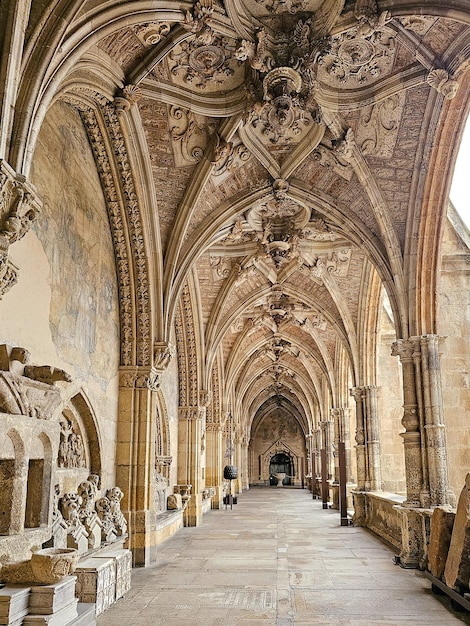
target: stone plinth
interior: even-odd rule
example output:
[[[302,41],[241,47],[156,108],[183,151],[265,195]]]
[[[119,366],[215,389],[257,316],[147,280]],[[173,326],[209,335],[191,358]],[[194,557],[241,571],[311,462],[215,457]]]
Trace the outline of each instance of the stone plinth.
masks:
[[[28,608],[30,591],[30,587],[22,587],[6,586],[0,589],[0,625],[4,625],[15,626],[23,623],[23,618],[28,614]]]
[[[42,585],[32,586],[29,602],[29,610],[30,614],[40,614],[49,615],[60,611],[75,601],[75,594],[76,576],[70,576],[57,583],[49,585]]]
[[[44,625],[51,626],[64,626],[68,624],[78,616],[77,606],[79,601],[75,598],[72,602],[55,613],[47,615],[45,614],[30,614],[25,617],[23,621],[23,626],[40,626]]]
[[[114,559],[110,558],[96,557],[91,557],[80,562],[75,573],[77,577],[76,595],[82,603],[93,603],[96,605],[94,613],[98,616],[113,604],[115,600],[116,591],[115,564]]]
[[[449,549],[455,516],[455,512],[440,507],[436,507],[433,512],[431,523],[431,528],[428,552],[428,569],[432,575],[438,578],[442,578],[444,572]]]
[[[114,550],[110,549],[100,553],[96,558],[111,559],[114,561],[115,569],[115,600],[117,600],[125,595],[129,591],[131,584],[132,554],[130,550],[123,549]]]
[[[444,573],[445,582],[449,587],[454,588],[460,591],[468,589],[470,574],[470,474],[467,474],[464,487],[460,495],[455,518],[449,550]]]

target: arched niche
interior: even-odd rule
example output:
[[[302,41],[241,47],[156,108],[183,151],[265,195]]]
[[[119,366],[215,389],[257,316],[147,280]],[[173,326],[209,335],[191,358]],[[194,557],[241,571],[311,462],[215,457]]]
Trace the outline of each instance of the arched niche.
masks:
[[[70,398],[65,404],[58,419],[60,424],[60,438],[57,457],[57,468],[66,476],[70,473],[70,478],[74,477],[74,482],[78,484],[82,480],[86,479],[89,474],[95,474],[101,476],[102,461],[101,454],[101,445],[96,420],[93,409],[83,393],[79,392]],[[76,485],[67,484],[67,488],[75,489]],[[70,482],[65,477],[66,483]]]
[[[19,432],[12,427],[6,434],[2,443],[2,449],[0,461],[0,535],[9,535],[14,534],[22,530],[23,524],[23,519],[21,502],[22,494],[22,476],[25,465],[25,449],[24,442]]]

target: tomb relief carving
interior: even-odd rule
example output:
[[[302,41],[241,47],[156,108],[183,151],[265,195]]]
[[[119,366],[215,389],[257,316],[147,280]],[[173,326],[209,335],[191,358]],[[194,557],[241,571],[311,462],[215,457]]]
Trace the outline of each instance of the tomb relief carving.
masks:
[[[58,460],[58,466],[62,468],[81,468],[86,466],[85,451],[82,434],[77,432],[78,428],[71,419],[63,416],[60,422],[61,427]]]
[[[0,158],[0,299],[18,281],[18,268],[9,258],[9,250],[11,245],[22,238],[29,230],[38,217],[41,207],[41,203],[34,189],[23,176],[17,174]]]
[[[51,366],[35,366],[29,363],[30,359],[29,353],[24,349],[3,344],[0,347],[0,411],[16,415],[23,415],[40,419],[51,419],[61,402],[61,393],[56,384],[60,382],[71,382],[68,374],[62,370]]]

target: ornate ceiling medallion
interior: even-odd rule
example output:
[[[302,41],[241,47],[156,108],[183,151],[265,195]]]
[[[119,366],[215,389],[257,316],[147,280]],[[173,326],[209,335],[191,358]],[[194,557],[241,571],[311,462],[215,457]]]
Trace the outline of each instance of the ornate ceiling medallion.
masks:
[[[316,86],[314,75],[317,60],[329,51],[329,37],[317,38],[312,19],[300,20],[296,24],[289,39],[283,32],[270,32],[262,29],[256,32],[256,42],[243,40],[236,52],[236,56],[239,61],[247,61],[253,70],[251,83],[247,91],[250,109],[245,123],[260,131],[261,139],[268,139],[271,144],[282,144],[298,143],[305,131],[315,123],[321,124],[321,110],[314,97]]]
[[[369,22],[360,24],[356,27],[338,35],[333,38],[330,53],[319,58],[319,64],[324,71],[318,70],[324,80],[332,77],[342,84],[361,84],[373,82],[377,77],[388,69],[393,61],[393,57],[395,50],[395,42],[391,35],[383,28],[390,18],[385,12],[379,21],[372,27]]]
[[[231,56],[235,46],[230,46],[228,38],[213,36],[210,43],[201,44],[198,38],[187,40],[179,44],[169,55],[169,60],[171,67],[171,74],[175,76],[182,75],[184,82],[192,84],[195,88],[205,89],[209,83],[215,86],[222,84],[226,78],[233,76],[235,70],[230,66]]]

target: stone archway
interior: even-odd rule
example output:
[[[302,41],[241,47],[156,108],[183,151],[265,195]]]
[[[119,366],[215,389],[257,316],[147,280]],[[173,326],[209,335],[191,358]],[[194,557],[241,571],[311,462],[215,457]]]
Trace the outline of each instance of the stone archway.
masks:
[[[270,460],[269,467],[270,485],[275,485],[280,486],[279,483],[283,485],[290,485],[294,470],[294,463],[292,457],[284,452],[280,452],[273,455]],[[286,475],[282,478],[282,474]]]

